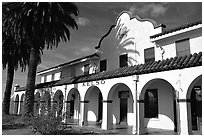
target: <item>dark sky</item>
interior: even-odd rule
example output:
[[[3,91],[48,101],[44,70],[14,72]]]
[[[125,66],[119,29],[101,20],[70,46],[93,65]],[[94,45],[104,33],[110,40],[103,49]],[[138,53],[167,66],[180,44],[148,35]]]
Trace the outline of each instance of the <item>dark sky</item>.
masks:
[[[38,71],[63,63],[68,62],[72,60],[80,57],[89,55],[95,52],[94,46],[96,47],[101,37],[108,31],[110,26],[114,24],[118,15],[123,11],[131,11],[133,15],[137,15],[143,19],[152,19],[159,24],[164,24],[167,28],[171,28],[179,26],[184,24],[189,23],[200,20],[202,20],[202,2],[167,2],[163,3],[153,2],[100,2],[78,2],[74,4],[76,4],[79,10],[80,14],[76,19],[79,27],[78,30],[71,30],[71,41],[67,43],[60,43],[58,47],[59,48],[55,48],[51,51],[47,51],[45,50],[42,56],[42,63],[38,67]],[[26,83],[27,71],[25,72],[16,71],[14,79],[14,85],[17,83],[22,86],[25,86]],[[6,79],[6,70],[2,70],[2,91],[4,91]],[[41,82],[37,78],[36,83]]]

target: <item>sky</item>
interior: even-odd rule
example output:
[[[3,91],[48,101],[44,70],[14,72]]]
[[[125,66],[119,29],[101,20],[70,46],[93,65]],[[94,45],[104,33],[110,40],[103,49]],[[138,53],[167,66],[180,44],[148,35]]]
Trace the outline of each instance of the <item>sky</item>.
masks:
[[[80,14],[76,17],[76,21],[78,25],[78,30],[71,30],[71,41],[65,43],[61,42],[58,46],[58,48],[54,48],[51,50],[44,50],[44,54],[41,56],[42,62],[38,67],[37,71],[40,71],[78,58],[89,55],[95,52],[95,47],[97,46],[100,39],[103,35],[107,33],[111,25],[115,24],[117,16],[123,11],[130,11],[133,15],[137,15],[143,19],[152,19],[159,24],[165,24],[167,29],[173,28],[184,24],[189,23],[196,21],[202,20],[202,3],[200,2],[146,2],[85,2],[75,2]],[[21,69],[15,72],[13,85],[18,84],[21,86],[26,86],[27,71],[23,72],[20,71]],[[2,94],[5,90],[6,76],[6,70],[2,70]],[[36,83],[40,82],[40,78],[36,78]]]

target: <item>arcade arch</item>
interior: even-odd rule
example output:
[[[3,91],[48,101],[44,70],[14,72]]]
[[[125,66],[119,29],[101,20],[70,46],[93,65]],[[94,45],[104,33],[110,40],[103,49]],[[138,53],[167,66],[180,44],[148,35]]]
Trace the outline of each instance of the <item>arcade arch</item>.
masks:
[[[77,123],[75,122],[80,123],[78,122],[80,118],[80,116],[79,118],[80,110],[80,99],[81,101],[79,91],[75,88],[74,88],[70,90],[67,96],[66,107],[66,120],[69,120],[71,117],[72,122]]]
[[[102,112],[103,106],[102,102],[103,98],[102,94],[100,90],[97,86],[92,86],[88,88],[85,95],[84,100],[85,101],[84,106],[84,124],[92,124],[96,122],[99,126],[101,126],[102,118],[102,114],[103,114]]]
[[[188,131],[191,135],[193,131],[194,132],[202,132],[202,75],[196,77],[191,83],[188,88],[186,96],[187,100],[187,108],[188,126]]]
[[[134,119],[130,116],[133,116],[133,97],[132,93],[130,89],[126,84],[122,83],[118,83],[114,85],[113,85],[110,90],[108,94],[108,99],[109,103],[107,105],[107,125],[108,129],[117,128],[117,126],[123,125],[124,126],[132,125],[132,119]]]
[[[178,104],[177,102],[175,90],[173,86],[167,81],[163,79],[155,79],[148,81],[142,89],[139,98],[139,117],[140,133],[146,132],[146,128],[155,128],[162,129],[173,130],[177,133],[178,117],[177,119],[178,113]]]
[[[63,104],[63,100],[64,98],[63,94],[61,90],[57,90],[54,95],[53,100],[53,111],[54,113],[57,117],[62,115]]]

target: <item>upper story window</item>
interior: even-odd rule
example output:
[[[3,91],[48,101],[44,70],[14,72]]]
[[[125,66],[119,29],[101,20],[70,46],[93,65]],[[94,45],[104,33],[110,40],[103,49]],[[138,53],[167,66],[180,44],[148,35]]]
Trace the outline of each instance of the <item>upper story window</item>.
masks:
[[[44,83],[45,81],[45,77],[43,75],[41,78],[41,83]]]
[[[100,63],[100,72],[105,71],[106,71],[107,67],[107,60],[105,59],[103,60],[101,60]]]
[[[128,66],[128,54],[122,54],[124,55],[120,55],[119,58],[119,65],[120,67],[124,67]]]
[[[74,66],[71,66],[71,77],[75,77],[76,75],[76,70]]]
[[[86,64],[85,66],[84,64],[84,75],[85,75],[89,74],[90,64]]]
[[[47,82],[53,81],[52,80],[52,74],[48,75],[47,74],[46,81]]]
[[[154,47],[149,48],[145,49],[144,50],[144,57],[145,63],[152,61],[155,61],[155,52]]]
[[[176,44],[176,55],[178,56],[189,55],[190,53],[190,45],[189,38],[185,39],[183,39],[175,42]]]
[[[56,73],[54,75],[54,79],[52,80],[60,80],[61,74],[61,72]]]

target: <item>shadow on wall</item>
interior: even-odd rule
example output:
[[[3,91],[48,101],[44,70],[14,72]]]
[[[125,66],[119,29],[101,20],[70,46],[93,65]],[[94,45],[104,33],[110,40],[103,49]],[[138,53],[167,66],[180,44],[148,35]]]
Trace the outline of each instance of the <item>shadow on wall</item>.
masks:
[[[108,65],[109,69],[113,69],[118,68],[119,64],[119,56],[124,54],[128,54],[128,65],[133,65],[138,64],[136,57],[137,55],[140,56],[139,52],[136,49],[136,45],[134,37],[134,32],[133,32],[122,23],[121,24],[121,20],[119,20],[116,27],[111,27],[108,33],[101,39],[97,48],[101,48],[99,49],[103,54],[101,55],[101,59],[107,59],[111,64]]]

